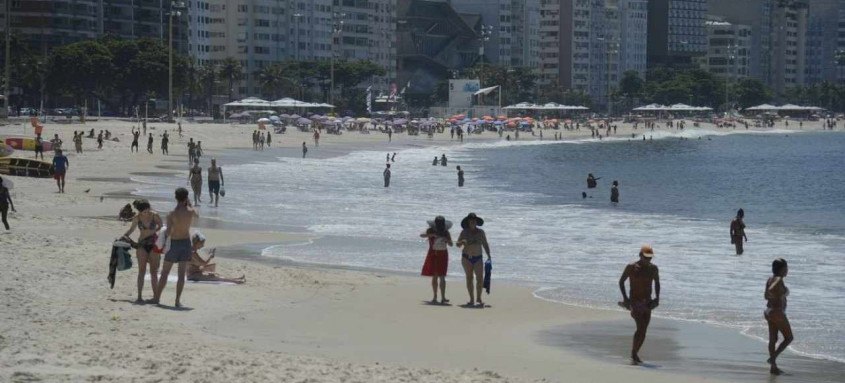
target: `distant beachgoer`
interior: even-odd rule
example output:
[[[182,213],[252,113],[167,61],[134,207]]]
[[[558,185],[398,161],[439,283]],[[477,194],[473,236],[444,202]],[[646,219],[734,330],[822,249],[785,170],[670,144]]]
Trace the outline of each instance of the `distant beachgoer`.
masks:
[[[266,135],[266,144],[268,148],[270,147],[271,143],[271,132],[268,131]]]
[[[196,145],[195,152],[195,158],[198,159],[203,155],[202,141],[198,141]]]
[[[383,173],[384,179],[384,186],[385,188],[389,187],[391,175],[390,164],[386,164],[386,167]]]
[[[157,291],[158,283],[158,270],[160,262],[160,254],[154,252],[156,237],[156,232],[162,228],[162,221],[159,215],[151,209],[150,203],[146,200],[137,200],[133,202],[134,207],[138,210],[138,214],[133,217],[131,226],[124,235],[125,238],[130,238],[131,234],[137,229],[139,230],[138,247],[136,251],[136,255],[138,259],[137,295],[136,303],[143,303],[142,293],[147,265],[149,263],[150,279],[153,292]]]
[[[42,161],[44,159],[43,154],[43,142],[41,136],[41,134],[37,134],[35,140],[34,150],[35,154],[35,159],[38,159],[40,153]]]
[[[181,121],[177,122],[177,130],[180,137],[184,136],[183,135],[183,133]]]
[[[390,158],[390,162],[395,162],[395,158],[396,154],[395,151]]]
[[[506,137],[506,141],[510,141],[511,139],[509,133]]]
[[[210,167],[208,169],[208,182],[209,194],[212,201],[215,207],[218,207],[221,186],[225,184],[223,175],[222,168],[217,166],[216,158],[212,158]]]
[[[263,151],[264,150],[265,142],[266,141],[265,136],[263,132],[261,132],[259,136],[259,149]]]
[[[437,156],[435,156],[432,164],[434,166],[438,165],[438,161],[439,163]]]
[[[386,162],[390,162],[390,153],[387,153],[386,156]]]
[[[216,274],[216,264],[210,262],[215,258],[216,249],[212,249],[208,258],[204,259],[200,256],[198,251],[205,246],[206,238],[199,233],[192,235],[192,254],[190,262],[188,264],[187,279],[191,281],[200,281],[223,282],[238,284],[245,284],[245,275],[238,278],[224,278]]]
[[[147,149],[148,153],[153,154],[153,148],[154,140],[152,132],[151,134],[150,132],[148,138]]]
[[[2,222],[6,230],[10,230],[10,226],[8,222],[8,211],[11,206],[11,211],[16,212],[9,190],[3,183],[3,180],[0,176],[0,218],[2,218]]]
[[[490,251],[485,232],[478,227],[483,225],[484,221],[474,213],[471,213],[462,220],[461,225],[463,229],[458,238],[457,246],[462,248],[462,265],[465,272],[467,289],[470,299],[466,306],[473,306],[477,303],[480,307],[485,307],[482,299],[483,279],[484,270],[482,259],[483,259],[482,250],[486,252],[488,261],[491,259]],[[473,289],[473,277],[475,277],[475,289]]]
[[[80,133],[74,135],[73,141],[75,146],[75,150],[77,154],[79,154],[83,153],[82,142],[82,140],[83,132],[78,132]]]
[[[162,154],[165,155],[169,154],[168,150],[169,136],[166,130],[162,136],[161,145]]]
[[[587,183],[587,188],[589,189],[596,188],[597,186],[597,180],[601,179],[601,177],[597,178],[594,177],[592,173],[590,173],[588,174]]]
[[[191,164],[195,162],[196,152],[195,153],[196,145],[193,140],[193,138],[189,138],[189,142],[187,143],[189,159],[189,164]]]
[[[58,134],[54,134],[54,138],[49,141],[52,143],[52,147],[54,151],[54,155],[60,150],[62,150],[63,141],[59,138]]]
[[[459,187],[463,187],[464,185],[464,172],[459,165],[458,167],[457,165],[458,175],[458,185]]]
[[[190,230],[193,220],[199,217],[198,212],[191,205],[187,190],[179,187],[174,194],[177,201],[177,206],[167,217],[167,228],[164,234],[165,241],[170,238],[170,246],[165,256],[158,287],[154,298],[150,303],[158,304],[167,282],[168,277],[173,264],[178,262],[178,276],[175,306],[181,307],[180,299],[184,284],[187,265],[192,255],[192,248]]]
[[[587,194],[586,192],[582,192],[582,199],[586,199],[587,198]]]
[[[387,128],[387,132],[389,140],[389,142],[392,142],[392,135],[393,133],[392,128]]]
[[[742,255],[744,251],[743,244],[743,239],[746,243],[748,241],[747,236],[745,233],[745,229],[746,227],[743,220],[744,218],[744,209],[739,209],[735,218],[731,221],[730,228],[731,243],[735,245],[737,255]]]
[[[770,373],[774,375],[779,375],[783,373],[777,366],[776,359],[789,345],[793,340],[793,335],[790,323],[785,313],[787,305],[787,298],[789,294],[789,289],[785,286],[784,279],[788,273],[788,266],[786,260],[777,257],[772,264],[772,270],[773,276],[767,279],[764,297],[767,301],[767,307],[763,314],[768,324],[769,334],[768,350],[770,357],[767,362],[771,365]],[[784,338],[780,345],[777,345],[778,333],[782,334]]]
[[[440,304],[446,304],[450,302],[445,296],[446,283],[445,278],[448,266],[448,253],[447,246],[452,246],[453,244],[449,230],[452,226],[452,222],[448,221],[442,216],[438,216],[432,221],[427,221],[429,228],[420,237],[428,239],[429,247],[422,270],[421,275],[432,277],[431,284],[433,295],[432,303],[437,303],[437,292],[439,286],[441,299]]]
[[[67,157],[63,155],[63,151],[59,150],[54,157],[52,162],[54,169],[54,179],[56,180],[58,188],[60,193],[64,193],[65,185],[65,180],[66,172],[69,167],[69,161]]]
[[[659,305],[660,288],[659,273],[658,267],[651,262],[654,255],[652,247],[648,245],[643,245],[639,253],[639,261],[627,265],[619,281],[619,285],[623,298],[620,305],[629,311],[636,324],[636,331],[634,335],[631,354],[631,359],[634,364],[642,363],[638,353],[644,342],[651,317],[651,311]],[[630,278],[630,296],[626,291],[624,282]],[[652,283],[654,286],[655,298],[652,300]]]
[[[315,130],[313,136],[314,141],[315,143],[315,147],[318,147],[319,145],[320,134],[318,130]]]
[[[133,126],[131,132],[133,136],[133,140],[130,147],[130,151],[133,152],[137,152],[139,149],[139,137],[141,133],[140,129],[137,129],[137,128]]]
[[[302,145],[302,157],[305,158],[307,154],[308,150],[308,149],[305,142],[303,142]]]
[[[614,180],[612,184],[611,192],[611,196],[610,198],[612,203],[618,203],[619,201],[619,194],[618,185],[619,187],[618,181]]]
[[[446,154],[442,154],[440,161],[441,166],[447,166],[447,159],[445,155]]]
[[[189,171],[189,176],[188,181],[190,185],[194,195],[194,204],[198,206],[201,201],[202,177],[202,169],[199,165],[199,159],[195,159],[193,167]]]

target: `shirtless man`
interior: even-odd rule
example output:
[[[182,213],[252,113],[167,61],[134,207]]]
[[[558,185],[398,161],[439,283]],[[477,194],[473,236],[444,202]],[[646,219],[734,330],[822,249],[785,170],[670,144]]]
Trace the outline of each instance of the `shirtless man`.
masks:
[[[633,363],[638,364],[642,363],[638,353],[644,342],[651,317],[651,311],[659,305],[660,285],[658,267],[651,262],[654,255],[651,245],[643,245],[639,254],[639,261],[627,265],[619,281],[619,286],[624,300],[618,304],[631,312],[631,317],[635,320],[637,328],[633,338],[631,357]],[[630,296],[626,293],[625,284],[626,279],[630,279]],[[652,283],[654,284],[655,297],[652,301]]]
[[[185,188],[178,188],[175,192],[175,197],[177,201],[177,206],[167,217],[167,228],[164,234],[165,241],[170,240],[170,246],[165,256],[157,290],[151,303],[158,304],[162,293],[167,283],[167,279],[174,263],[178,263],[178,276],[175,307],[182,307],[180,300],[185,281],[187,266],[192,257],[192,245],[190,231],[192,221],[199,217],[198,212],[190,204],[188,192]]]

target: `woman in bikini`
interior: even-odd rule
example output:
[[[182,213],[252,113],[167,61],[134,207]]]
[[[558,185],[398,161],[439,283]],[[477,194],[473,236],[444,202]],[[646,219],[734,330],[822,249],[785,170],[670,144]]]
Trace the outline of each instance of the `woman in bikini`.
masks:
[[[439,287],[441,294],[440,304],[446,304],[450,301],[445,298],[445,287],[446,289],[445,277],[447,273],[448,263],[448,253],[447,246],[452,246],[453,244],[449,230],[452,226],[452,222],[448,221],[442,216],[438,216],[432,221],[428,221],[429,228],[419,237],[428,239],[429,245],[428,252],[420,275],[432,277],[431,283],[433,294],[432,304],[437,304],[437,292]]]
[[[484,221],[473,213],[471,213],[461,221],[461,225],[463,229],[456,244],[458,247],[462,247],[462,265],[466,275],[466,282],[470,300],[466,306],[473,306],[477,303],[480,307],[485,307],[482,300],[483,278],[484,272],[482,250],[487,254],[487,260],[491,259],[489,246],[484,231],[478,227],[483,225]],[[473,277],[475,277],[475,294],[473,288]]]
[[[189,176],[188,180],[194,195],[194,205],[198,207],[201,201],[202,179],[202,169],[199,165],[199,159],[195,159],[193,167],[189,170]]]
[[[138,272],[137,285],[138,293],[136,303],[143,303],[142,292],[144,284],[144,276],[149,262],[150,275],[152,290],[156,291],[158,287],[158,279],[157,275],[160,261],[160,254],[154,253],[153,250],[156,240],[156,232],[162,228],[162,221],[159,215],[151,209],[150,203],[146,200],[135,200],[132,205],[140,212],[132,219],[132,224],[128,231],[124,234],[124,238],[129,238],[136,228],[140,231],[138,242],[138,246],[136,253],[138,260]]]
[[[777,357],[784,351],[793,340],[792,330],[788,319],[785,313],[787,305],[787,298],[789,294],[789,289],[785,286],[784,279],[788,272],[787,262],[783,258],[778,258],[772,262],[772,269],[773,275],[767,281],[764,297],[767,301],[767,307],[763,314],[768,324],[769,332],[769,338],[768,349],[770,357],[767,362],[771,365],[770,373],[774,375],[779,375],[783,372],[777,367],[776,361]],[[783,341],[777,346],[778,334],[783,334]]]

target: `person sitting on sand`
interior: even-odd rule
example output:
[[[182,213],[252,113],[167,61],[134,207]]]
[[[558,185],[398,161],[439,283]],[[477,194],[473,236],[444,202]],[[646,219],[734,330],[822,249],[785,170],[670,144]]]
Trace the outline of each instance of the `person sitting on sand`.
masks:
[[[449,231],[452,226],[452,222],[448,221],[442,216],[438,216],[432,221],[427,221],[429,228],[419,237],[428,239],[429,246],[422,270],[421,275],[432,277],[431,284],[433,295],[432,304],[437,303],[437,292],[439,287],[441,294],[440,304],[446,304],[450,301],[445,298],[446,283],[445,278],[448,266],[448,253],[447,246],[454,246]]]
[[[147,200],[141,199],[133,202],[134,207],[138,210],[138,214],[132,219],[132,223],[130,227],[123,237],[128,238],[137,228],[140,232],[138,240],[138,247],[136,251],[138,262],[137,295],[136,303],[143,303],[142,292],[144,284],[144,277],[149,263],[150,276],[152,289],[155,294],[158,288],[158,270],[160,262],[160,254],[153,252],[156,240],[156,233],[162,228],[162,221],[159,215],[151,209],[151,205]]]
[[[638,353],[644,342],[651,317],[651,311],[659,305],[660,285],[658,267],[651,262],[654,255],[652,247],[648,245],[643,245],[639,253],[639,261],[627,265],[619,281],[619,286],[624,300],[618,304],[629,311],[636,324],[636,331],[634,335],[631,356],[632,361],[635,365],[642,363]],[[626,291],[624,282],[630,278],[630,296]],[[652,292],[652,282],[654,285],[655,299],[651,300]]]
[[[202,281],[225,282],[239,284],[245,283],[245,275],[235,279],[223,278],[215,274],[216,268],[216,264],[210,262],[215,256],[216,249],[212,249],[208,258],[204,260],[197,252],[205,246],[206,238],[200,233],[195,233],[192,237],[192,254],[190,262],[188,264],[187,279],[191,281]]]
[[[458,238],[457,246],[462,248],[462,265],[465,272],[466,280],[466,285],[470,299],[466,306],[473,306],[477,303],[479,307],[485,307],[481,297],[483,288],[483,279],[484,271],[482,250],[486,252],[488,261],[492,260],[491,259],[490,251],[485,232],[478,227],[483,225],[484,221],[474,213],[471,213],[461,221],[461,225],[463,229]],[[475,277],[475,294],[473,287],[473,277]]]
[[[768,349],[770,357],[767,362],[771,365],[770,373],[774,375],[779,375],[783,373],[777,366],[776,359],[789,345],[793,340],[792,329],[785,313],[787,305],[787,298],[789,294],[789,289],[785,286],[784,279],[788,273],[788,266],[786,261],[781,258],[776,258],[772,264],[772,270],[773,276],[767,280],[764,297],[767,301],[767,307],[763,314],[767,322],[769,331],[769,336]],[[784,338],[780,345],[777,345],[778,333],[782,334]]]

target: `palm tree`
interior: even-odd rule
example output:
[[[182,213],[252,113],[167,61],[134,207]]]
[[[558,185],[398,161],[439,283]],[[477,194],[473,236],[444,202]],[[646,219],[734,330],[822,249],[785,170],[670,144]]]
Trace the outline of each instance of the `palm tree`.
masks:
[[[228,79],[228,100],[232,101],[233,88],[235,82],[240,80],[243,76],[243,70],[242,66],[239,61],[231,57],[227,57],[229,58],[224,59],[220,67],[220,77]]]
[[[205,91],[207,105],[209,114],[212,114],[212,110],[213,96],[218,75],[218,69],[213,65],[208,64],[200,68],[199,75],[199,81],[201,88]]]
[[[291,81],[286,78],[282,66],[277,63],[263,68],[259,71],[256,74],[259,80],[261,86],[269,97],[275,99],[279,93],[279,90],[287,83]]]

